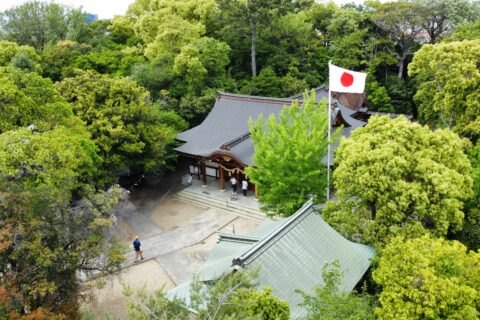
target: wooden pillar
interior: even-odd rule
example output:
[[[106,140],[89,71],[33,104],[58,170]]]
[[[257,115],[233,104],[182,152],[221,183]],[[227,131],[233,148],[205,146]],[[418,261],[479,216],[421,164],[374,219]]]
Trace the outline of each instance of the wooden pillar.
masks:
[[[222,166],[219,166],[220,170],[220,189],[223,191],[225,191],[225,179],[224,170]]]
[[[256,184],[254,185],[255,197],[257,200],[258,198],[258,188]]]
[[[201,162],[201,171],[203,183],[204,186],[208,185],[207,184],[207,180],[206,169],[205,162],[203,159]]]

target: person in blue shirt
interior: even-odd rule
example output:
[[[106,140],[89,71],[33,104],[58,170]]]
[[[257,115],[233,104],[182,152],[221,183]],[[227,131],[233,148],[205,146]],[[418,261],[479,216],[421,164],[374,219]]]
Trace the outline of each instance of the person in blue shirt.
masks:
[[[141,243],[138,236],[136,236],[134,242],[133,240],[133,245],[136,255],[134,263],[138,262],[138,259],[140,256],[141,260],[144,260],[141,249]]]

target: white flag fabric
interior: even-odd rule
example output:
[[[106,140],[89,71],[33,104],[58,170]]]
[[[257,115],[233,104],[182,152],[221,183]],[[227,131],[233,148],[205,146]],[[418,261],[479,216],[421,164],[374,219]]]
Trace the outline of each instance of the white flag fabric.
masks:
[[[329,63],[329,87],[330,91],[338,92],[357,93],[363,93],[365,88],[366,73],[355,72],[335,66]]]

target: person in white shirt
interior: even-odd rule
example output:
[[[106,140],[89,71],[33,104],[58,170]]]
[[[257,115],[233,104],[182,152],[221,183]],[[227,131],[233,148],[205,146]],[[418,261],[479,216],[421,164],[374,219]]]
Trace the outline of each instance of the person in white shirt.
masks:
[[[243,196],[247,197],[245,196],[247,196],[248,182],[245,178],[242,182],[242,188]]]
[[[237,180],[233,175],[230,180],[230,182],[232,186],[232,192],[233,194],[237,194]]]

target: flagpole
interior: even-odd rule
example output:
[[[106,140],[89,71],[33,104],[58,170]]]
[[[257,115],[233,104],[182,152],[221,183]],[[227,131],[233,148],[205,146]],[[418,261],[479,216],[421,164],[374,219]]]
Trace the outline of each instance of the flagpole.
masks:
[[[330,164],[331,143],[331,94],[330,87],[331,89],[330,77],[329,77],[328,98],[328,137],[327,158],[327,190],[326,197],[327,201],[330,200],[330,168],[331,162]],[[328,63],[330,70],[331,59]]]

